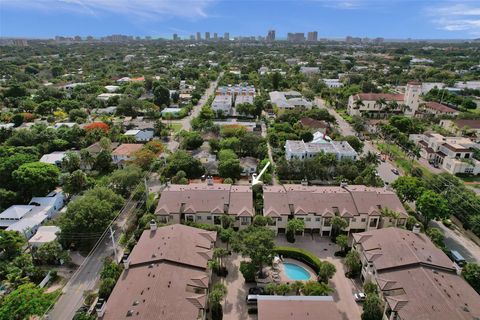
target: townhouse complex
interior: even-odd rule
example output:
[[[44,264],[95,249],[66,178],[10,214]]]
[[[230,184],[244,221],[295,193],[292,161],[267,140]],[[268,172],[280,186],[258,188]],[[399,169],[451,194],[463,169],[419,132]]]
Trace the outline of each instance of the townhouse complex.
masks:
[[[215,97],[211,105],[212,109],[216,114],[223,113],[223,115],[232,115],[232,108],[245,103],[253,104],[255,93],[255,87],[250,85],[235,85],[233,86],[222,86],[216,89]]]
[[[150,229],[143,232],[137,244],[124,262],[124,269],[107,302],[99,313],[106,320],[131,319],[158,319],[167,320],[190,319],[204,319],[210,281],[210,272],[206,265],[213,256],[213,249],[216,238],[216,232],[207,231],[183,225],[176,224],[158,228],[155,222],[150,224]]]
[[[321,234],[325,236],[330,235],[332,229],[331,218],[337,216],[344,218],[349,224],[344,230],[349,233],[358,232],[391,226],[404,226],[408,215],[395,193],[381,188],[374,188],[362,186],[322,187],[295,185],[286,185],[282,186],[264,186],[263,191],[264,206],[262,214],[273,219],[273,223],[269,226],[277,233],[285,233],[288,219],[297,218],[305,220],[305,232]],[[248,186],[237,186],[226,184],[192,184],[188,185],[170,185],[162,193],[155,213],[161,222],[179,223],[184,222],[195,222],[221,225],[221,217],[226,214],[235,217],[234,229],[241,229],[250,225],[255,214],[252,189]],[[383,216],[384,209],[389,209],[399,213],[398,218],[388,217]]]
[[[296,91],[289,91],[283,92],[277,91],[273,91],[269,93],[271,103],[275,106],[280,110],[304,109],[312,109],[313,103],[303,98],[302,94]]]
[[[447,320],[471,320],[480,318],[480,297],[464,279],[457,275],[455,266],[443,251],[436,247],[426,235],[421,233],[419,227],[415,227],[412,231],[396,228],[389,228],[354,234],[354,248],[359,252],[363,266],[361,274],[361,278],[364,282],[371,281],[376,284],[385,303],[384,314],[384,319],[391,320],[403,319],[414,320],[426,319]]]

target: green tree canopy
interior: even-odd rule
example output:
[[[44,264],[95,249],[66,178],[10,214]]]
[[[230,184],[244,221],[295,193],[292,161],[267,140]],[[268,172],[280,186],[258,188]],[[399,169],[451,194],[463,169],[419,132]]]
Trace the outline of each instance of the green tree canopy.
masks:
[[[33,196],[44,196],[54,189],[58,184],[60,171],[55,165],[38,162],[22,164],[18,169],[13,172],[12,176],[16,183],[18,189],[25,199],[27,199]]]

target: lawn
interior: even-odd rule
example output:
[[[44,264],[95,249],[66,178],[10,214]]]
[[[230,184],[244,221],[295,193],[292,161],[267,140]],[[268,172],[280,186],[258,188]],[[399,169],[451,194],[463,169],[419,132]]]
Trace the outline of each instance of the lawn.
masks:
[[[395,145],[388,144],[385,142],[377,142],[377,147],[382,153],[386,153],[390,155],[394,160],[395,164],[405,172],[407,173],[411,173],[412,169],[415,167],[420,169],[425,177],[431,177],[432,175],[431,171],[424,167],[423,165],[416,161],[413,161],[409,158],[408,158],[404,152],[399,146]]]
[[[173,132],[171,133],[176,134],[182,130],[182,125],[179,123],[171,123],[173,124],[169,124],[169,126],[172,130]]]

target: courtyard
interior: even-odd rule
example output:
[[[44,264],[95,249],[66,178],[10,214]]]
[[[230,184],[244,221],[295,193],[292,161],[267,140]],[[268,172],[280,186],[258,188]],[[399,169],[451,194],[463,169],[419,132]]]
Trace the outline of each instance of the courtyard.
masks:
[[[361,305],[354,301],[353,293],[363,291],[360,282],[345,277],[346,270],[341,258],[334,256],[334,252],[339,250],[338,246],[330,241],[330,238],[316,235],[312,237],[311,235],[297,236],[294,244],[287,242],[284,235],[278,235],[275,240],[277,246],[289,246],[307,250],[313,253],[321,259],[329,262],[335,265],[337,271],[329,283],[329,284],[334,291],[332,295],[337,306],[344,320],[356,319],[360,319],[362,311]],[[228,276],[221,280],[226,286],[228,291],[223,308],[225,320],[234,320],[257,319],[256,315],[248,315],[248,309],[254,307],[247,305],[245,299],[248,293],[248,289],[256,284],[247,284],[239,270],[240,262],[245,259],[234,253],[225,259],[227,268],[229,272]]]

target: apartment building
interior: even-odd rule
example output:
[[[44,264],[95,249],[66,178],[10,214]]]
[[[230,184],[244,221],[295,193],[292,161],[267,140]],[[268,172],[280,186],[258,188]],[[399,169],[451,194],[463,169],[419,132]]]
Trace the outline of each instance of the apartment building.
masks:
[[[333,154],[336,156],[337,160],[348,159],[356,160],[358,156],[357,152],[351,147],[347,141],[334,141],[332,140],[322,132],[319,131],[314,133],[314,139],[310,142],[305,142],[302,140],[286,140],[285,145],[285,157],[287,160],[298,159],[302,160],[312,158],[321,153],[329,154]]]
[[[347,113],[352,116],[356,115],[360,116],[365,115],[372,117],[378,116],[387,112],[387,108],[392,113],[402,113],[408,116],[413,116],[418,110],[420,102],[420,97],[422,84],[415,82],[408,83],[404,94],[369,93],[360,93],[349,97],[347,109]],[[379,101],[385,101],[382,103]]]
[[[221,217],[224,215],[229,215],[235,218],[234,229],[241,229],[250,225],[255,214],[253,203],[253,194],[250,186],[239,186],[227,184],[214,184],[211,179],[207,179],[207,183],[198,183],[186,185],[168,185],[162,192],[155,213],[161,222],[170,222],[174,223],[187,222],[194,222],[221,225]]]
[[[423,134],[412,134],[408,137],[421,148],[420,155],[432,164],[439,167],[452,174],[462,173],[475,174],[480,173],[480,162],[473,158],[474,149],[480,148],[480,145],[468,138],[458,137],[444,137],[443,135],[435,133],[427,133]]]
[[[351,233],[359,232],[391,226],[404,226],[408,215],[396,194],[383,188],[375,188],[356,185],[348,186],[344,183],[341,187],[333,186],[312,186],[287,184],[282,186],[264,186],[263,190],[264,204],[263,215],[273,219],[273,223],[270,227],[278,233],[286,233],[287,221],[293,218],[298,218],[304,220],[306,233],[317,233],[324,236],[329,236],[332,230],[331,219],[336,215],[348,221],[348,226],[344,231]],[[388,208],[398,213],[398,218],[382,216],[383,210]]]
[[[414,227],[413,231],[396,228],[389,228],[358,233],[353,235],[354,240],[353,247],[359,253],[362,263],[361,277],[364,282],[371,281],[377,285],[381,296],[385,303],[383,319],[388,320],[406,319],[411,320],[433,319],[440,320],[470,320],[480,318],[480,296],[456,273],[456,269],[453,263],[441,250],[437,248],[425,234],[420,233],[420,227]]]
[[[448,120],[440,120],[440,126],[449,131],[459,136],[462,136],[470,132],[471,133],[478,136],[480,135],[480,120],[476,119],[464,119]]]
[[[313,103],[309,101],[302,97],[302,94],[296,91],[289,91],[283,92],[277,91],[273,91],[269,93],[271,103],[276,106],[280,110],[303,109],[312,109]]]
[[[240,104],[247,103],[253,104],[255,93],[255,87],[248,85],[235,85],[233,86],[224,86],[218,87],[216,91],[216,95],[212,103],[212,110],[216,113],[220,112],[224,115],[232,115],[232,105],[236,106]]]
[[[206,318],[208,295],[211,274],[207,266],[209,261],[213,256],[213,250],[217,235],[213,232],[178,224],[157,228],[156,223],[150,223],[150,229],[143,232],[137,244],[124,262],[124,269],[106,303],[97,312],[100,319],[108,320],[129,319],[159,319],[168,320],[187,319],[198,320]]]

